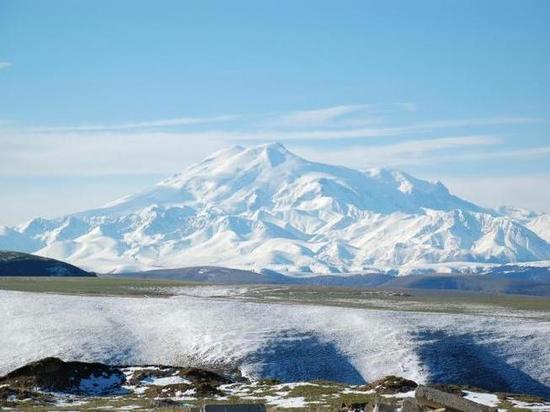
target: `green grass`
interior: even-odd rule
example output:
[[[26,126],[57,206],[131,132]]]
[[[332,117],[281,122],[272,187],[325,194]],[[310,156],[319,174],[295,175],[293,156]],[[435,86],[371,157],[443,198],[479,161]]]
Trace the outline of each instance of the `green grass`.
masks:
[[[520,295],[495,295],[469,292],[408,290],[395,291],[382,289],[271,285],[248,285],[246,293],[238,298],[261,303],[270,302],[293,304],[306,304],[345,307],[445,313],[477,313],[485,309],[498,308],[545,313],[544,320],[550,312],[550,298]],[[55,293],[77,295],[145,297],[160,297],[172,295],[171,287],[206,286],[208,284],[186,281],[119,278],[65,277],[0,277],[0,289],[33,292]]]
[[[550,298],[544,297],[521,295],[495,295],[482,293],[441,290],[404,290],[396,291],[380,289],[360,288],[340,288],[305,286],[291,286],[283,287],[275,286],[273,287],[260,287],[251,289],[248,296],[258,301],[271,301],[285,303],[316,304],[347,307],[385,309],[404,311],[416,311],[450,313],[459,313],[470,312],[479,307],[495,307],[542,312],[550,312]]]
[[[302,385],[291,388],[288,393],[287,397],[295,398],[296,397],[304,397],[306,401],[310,401],[319,400],[321,397],[336,394],[342,390],[342,386],[332,385],[322,385],[312,384],[310,385]]]
[[[332,410],[341,410],[342,405],[362,404],[372,402],[379,396],[377,394],[369,393],[342,393],[345,387],[345,386],[335,383],[322,383],[315,385],[302,385],[292,388],[285,397],[290,398],[303,397],[306,402],[316,402],[320,401],[322,407]],[[313,404],[310,407],[315,408]]]
[[[105,408],[114,410],[126,407],[131,405],[139,406],[144,409],[150,410],[152,405],[150,400],[133,396],[106,397],[100,397],[77,399],[75,403],[71,402],[67,402],[63,404],[46,404],[42,405],[34,404],[29,401],[21,401],[17,402],[16,410],[21,411],[37,411],[42,412],[55,410],[58,411],[72,411],[76,410],[83,411],[95,411],[100,410],[97,408]]]
[[[188,282],[165,280],[157,280],[131,279],[123,278],[119,279],[107,278],[79,277],[0,277],[0,289],[30,292],[40,292],[79,295],[122,296],[134,296],[138,297],[151,296],[168,296],[171,294],[160,291],[156,291],[152,288],[163,288],[196,285],[196,283]]]

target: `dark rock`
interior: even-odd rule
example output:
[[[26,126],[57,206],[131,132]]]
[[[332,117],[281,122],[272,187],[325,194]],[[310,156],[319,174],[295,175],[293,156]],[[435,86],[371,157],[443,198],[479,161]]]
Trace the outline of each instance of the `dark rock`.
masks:
[[[376,405],[378,408],[378,412],[393,412],[400,411],[401,409],[397,404],[381,403],[377,403]]]
[[[150,379],[179,376],[191,382],[190,384],[184,383],[173,384],[158,386],[151,383],[145,392],[145,395],[151,398],[159,397],[162,398],[174,396],[179,392],[184,392],[190,389],[195,389],[194,397],[207,397],[224,394],[217,388],[223,384],[235,383],[233,380],[217,372],[210,370],[194,368],[159,366],[154,367],[144,367],[133,372],[133,375],[129,378],[128,383],[136,386],[147,385],[147,380]]]
[[[352,412],[362,412],[368,410],[368,402],[364,402],[360,403],[353,403],[349,405],[345,404],[344,404],[340,407],[341,411]]]
[[[143,367],[143,369],[139,369],[134,371],[131,377],[127,380],[128,384],[135,386],[142,384],[145,380],[149,379],[162,378],[177,375],[179,375],[179,368],[167,367]]]
[[[224,376],[217,372],[205,369],[191,368],[180,368],[179,375],[180,376],[191,381],[196,390],[196,397],[206,397],[218,395],[224,395],[218,388],[220,385],[233,383],[233,380]]]
[[[497,412],[497,408],[487,406],[465,399],[461,396],[438,390],[434,388],[424,386],[420,386],[416,389],[415,398],[418,404],[422,407],[437,408],[444,408],[460,412]]]
[[[28,364],[9,373],[5,376],[0,378],[0,384],[6,384],[13,388],[28,389],[36,388],[46,391],[53,391],[78,394],[91,394],[98,395],[116,392],[125,381],[125,376],[119,369],[100,363],[70,362],[65,362],[58,358],[50,357]]]
[[[403,378],[391,375],[378,380],[374,381],[367,385],[367,389],[374,389],[377,393],[384,394],[391,394],[408,392],[414,390],[418,386],[416,382]]]
[[[189,380],[195,385],[202,384],[206,383],[213,386],[220,386],[218,385],[233,383],[233,381],[217,372],[205,369],[193,368],[179,368],[179,376],[180,376]]]
[[[24,400],[32,404],[40,404],[53,403],[55,399],[51,395],[30,390],[22,388],[15,388],[8,386],[0,386],[0,407],[15,407],[19,404],[16,402]]]
[[[397,412],[400,408],[398,403],[393,403],[377,400],[375,401],[365,402],[353,403],[349,405],[343,404],[340,409],[341,411],[350,412],[370,412],[374,411],[383,412]]]
[[[196,394],[197,398],[198,397],[224,396],[224,393],[218,389],[217,384],[216,386],[210,383],[206,382],[200,382],[195,384]]]
[[[405,398],[403,401],[402,408],[402,412],[422,412],[422,409],[415,399],[411,398]]]
[[[150,398],[168,398],[175,397],[179,394],[183,393],[190,389],[193,389],[193,386],[186,384],[180,383],[182,384],[170,384],[161,386],[153,385],[150,386],[145,390],[144,395]]]

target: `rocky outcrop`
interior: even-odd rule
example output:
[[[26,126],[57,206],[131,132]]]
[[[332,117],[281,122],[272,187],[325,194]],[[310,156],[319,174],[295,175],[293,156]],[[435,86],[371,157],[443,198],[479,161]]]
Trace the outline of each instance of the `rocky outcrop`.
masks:
[[[106,394],[116,392],[125,381],[125,376],[120,369],[100,363],[70,362],[65,362],[58,358],[50,357],[26,365],[11,372],[5,376],[0,378],[0,385],[26,390],[38,390],[78,394]]]
[[[459,412],[497,412],[497,408],[485,405],[466,399],[459,395],[443,391],[433,388],[425,386],[419,386],[415,392],[415,398],[408,398],[404,400],[402,412],[425,412],[435,410],[447,410]]]
[[[381,379],[374,381],[367,385],[367,388],[375,391],[380,394],[392,394],[409,392],[416,389],[418,385],[416,382],[400,377],[390,375]]]
[[[50,357],[26,365],[0,378],[0,409],[5,407],[20,410],[28,410],[72,402],[71,410],[95,408],[100,409],[127,410],[128,405],[132,405],[132,409],[147,410],[166,408],[191,412],[249,412],[276,411],[289,407],[298,410],[318,410],[366,412],[425,412],[440,411],[463,412],[495,412],[500,409],[550,410],[550,404],[542,399],[514,394],[490,393],[475,388],[458,385],[441,385],[437,387],[418,386],[415,382],[396,376],[389,376],[366,385],[347,385],[328,381],[281,383],[274,380],[248,381],[238,377],[234,379],[214,370],[169,366],[111,366],[100,363],[70,362]]]

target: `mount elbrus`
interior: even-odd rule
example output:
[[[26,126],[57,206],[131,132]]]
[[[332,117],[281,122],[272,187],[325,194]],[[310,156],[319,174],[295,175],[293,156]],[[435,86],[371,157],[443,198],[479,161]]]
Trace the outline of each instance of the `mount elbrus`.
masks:
[[[21,226],[0,228],[0,249],[12,249],[64,260],[84,268],[100,272],[118,272],[169,267],[213,265],[255,270],[268,269],[290,273],[349,273],[384,268],[453,267],[471,268],[480,264],[540,261],[550,260],[550,216],[516,209],[486,209],[451,194],[443,184],[424,181],[399,171],[387,169],[358,170],[308,161],[292,153],[277,143],[247,148],[237,146],[217,152],[204,160],[142,192],[124,197],[99,208],[52,219],[36,218]]]

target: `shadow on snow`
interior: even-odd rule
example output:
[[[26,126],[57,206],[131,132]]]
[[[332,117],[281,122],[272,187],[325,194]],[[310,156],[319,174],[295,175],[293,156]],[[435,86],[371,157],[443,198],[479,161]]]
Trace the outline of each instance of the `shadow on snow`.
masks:
[[[350,362],[347,357],[338,350],[333,343],[322,341],[318,337],[307,335],[299,335],[289,332],[270,342],[261,349],[249,357],[245,362],[252,365],[256,373],[263,378],[274,378],[286,382],[321,380],[328,380],[351,384],[361,384],[366,382]]]
[[[417,352],[424,366],[428,369],[430,382],[437,383],[445,383],[466,384],[491,391],[527,393],[544,397],[550,397],[550,387],[544,385],[516,367],[505,362],[502,357],[498,355],[498,348],[485,346],[477,342],[471,334],[449,335],[442,331],[422,331],[416,337],[420,343]]]

